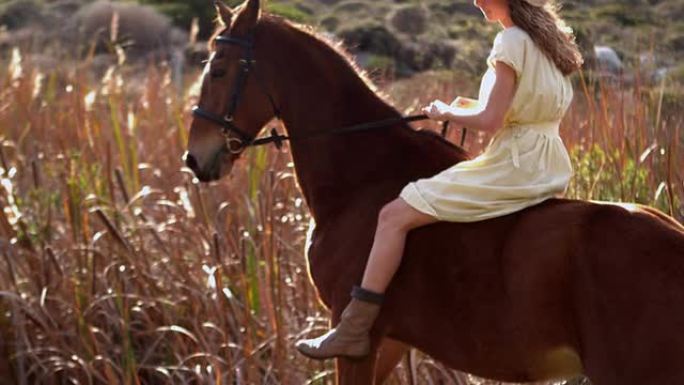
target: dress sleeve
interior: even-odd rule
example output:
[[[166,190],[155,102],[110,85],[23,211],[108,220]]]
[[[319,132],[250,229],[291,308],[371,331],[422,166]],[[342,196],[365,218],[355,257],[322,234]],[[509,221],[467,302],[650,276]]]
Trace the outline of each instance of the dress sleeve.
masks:
[[[490,53],[487,59],[487,63],[490,67],[495,68],[495,61],[499,60],[504,62],[513,68],[518,78],[521,76],[523,68],[524,55],[526,47],[525,46],[526,41],[522,36],[514,31],[506,31],[504,30],[496,36]]]

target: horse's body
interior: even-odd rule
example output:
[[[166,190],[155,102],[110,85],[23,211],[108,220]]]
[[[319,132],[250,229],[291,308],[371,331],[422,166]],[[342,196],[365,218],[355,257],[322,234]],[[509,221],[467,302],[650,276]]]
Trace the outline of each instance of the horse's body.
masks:
[[[505,216],[473,223],[439,222],[412,230],[408,235],[402,263],[387,290],[383,306],[372,333],[372,354],[360,361],[338,359],[338,381],[344,384],[363,385],[381,381],[410,345],[456,369],[503,381],[532,381],[585,373],[596,385],[684,384],[684,305],[684,229],[672,219],[646,206],[635,205],[633,211],[619,205],[553,198],[522,211]],[[315,223],[306,251],[310,273],[322,301],[332,310],[334,325],[349,300],[351,286],[360,282],[372,243],[380,207],[392,200],[409,181],[434,174],[468,157],[467,152],[431,133],[416,131],[404,124],[384,129],[340,135],[328,135],[290,143],[297,179]],[[256,61],[282,111],[282,119],[290,135],[398,116],[398,112],[374,94],[342,56],[315,37],[269,17],[262,17],[256,28]],[[256,91],[245,91],[250,100],[257,100]],[[375,351],[385,345],[376,359]]]
[[[679,331],[684,324],[684,313],[679,305],[684,303],[684,238],[681,232],[666,224],[649,212],[630,212],[619,206],[558,199],[552,199],[516,214],[474,223],[438,223],[413,230],[408,237],[402,263],[388,290],[376,333],[418,348],[454,368],[501,381],[530,381],[579,374],[582,369],[597,384],[681,383],[684,375],[679,361],[684,355],[684,337]],[[309,254],[311,274],[325,302],[337,315],[348,299],[346,287],[359,279],[372,238],[373,221],[355,219],[369,206],[360,203],[331,226],[316,231]],[[356,378],[344,383],[369,383],[350,369]],[[346,228],[355,228],[357,236],[343,237]],[[369,234],[359,235],[364,228]]]

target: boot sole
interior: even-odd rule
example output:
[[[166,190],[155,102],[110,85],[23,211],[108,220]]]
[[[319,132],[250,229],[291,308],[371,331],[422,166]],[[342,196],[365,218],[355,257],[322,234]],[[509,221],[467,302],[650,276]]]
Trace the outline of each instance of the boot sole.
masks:
[[[348,355],[338,355],[326,357],[321,357],[313,355],[311,355],[298,349],[297,350],[297,351],[308,358],[321,361],[324,360],[336,358],[345,358],[349,359],[353,361],[361,361],[366,358],[368,357],[369,353],[367,353],[363,355],[358,356]]]

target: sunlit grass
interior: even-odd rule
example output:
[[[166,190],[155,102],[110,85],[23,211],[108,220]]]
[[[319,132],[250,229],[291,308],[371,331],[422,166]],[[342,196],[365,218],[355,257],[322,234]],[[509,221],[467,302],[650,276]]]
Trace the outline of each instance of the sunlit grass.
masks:
[[[0,377],[14,383],[49,384],[73,383],[134,384],[198,383],[215,384],[327,384],[333,381],[333,363],[310,361],[294,351],[292,341],[311,331],[326,328],[328,317],[307,277],[303,252],[310,217],[294,179],[290,154],[270,147],[250,150],[228,179],[201,186],[181,164],[180,155],[185,149],[191,97],[173,87],[169,68],[163,65],[134,69],[113,65],[98,79],[86,64],[65,63],[57,68],[39,69],[18,50],[0,68],[0,173]],[[683,91],[669,85],[614,89],[577,78],[576,99],[561,129],[564,140],[571,150],[576,171],[569,197],[647,203],[682,220],[684,189],[682,174],[682,110],[664,110],[661,95]],[[450,79],[426,76],[418,86],[409,80],[387,87],[400,110],[413,114],[422,103],[437,98],[448,101],[459,95],[472,96],[472,83],[455,94]],[[483,383],[448,369],[415,351],[395,372],[390,384],[406,383],[409,371],[423,380]],[[465,148],[476,154],[488,138],[469,134]],[[451,140],[458,141],[461,133],[452,133]]]

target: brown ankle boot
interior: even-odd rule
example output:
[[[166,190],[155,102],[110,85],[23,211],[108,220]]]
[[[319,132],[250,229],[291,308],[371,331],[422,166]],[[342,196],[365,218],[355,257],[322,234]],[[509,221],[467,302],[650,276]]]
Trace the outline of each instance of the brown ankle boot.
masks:
[[[370,347],[369,331],[379,312],[383,296],[379,294],[364,289],[358,286],[354,286],[351,301],[344,310],[337,326],[323,335],[313,339],[299,340],[294,344],[298,351],[310,358],[317,359],[325,359],[340,356],[346,356],[354,358],[360,358],[365,356],[369,353]]]

